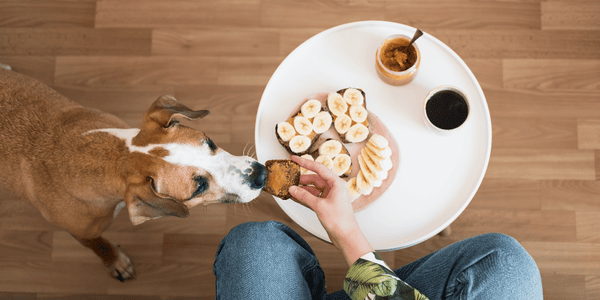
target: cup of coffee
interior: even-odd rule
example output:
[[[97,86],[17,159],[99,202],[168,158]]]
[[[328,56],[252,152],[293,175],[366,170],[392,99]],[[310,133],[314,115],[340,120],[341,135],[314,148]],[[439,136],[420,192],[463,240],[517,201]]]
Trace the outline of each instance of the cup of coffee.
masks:
[[[441,86],[431,91],[426,97],[424,102],[423,113],[424,121],[427,127],[442,135],[446,135],[452,133],[461,128],[468,118],[470,109],[469,103],[465,94],[457,88],[452,86]]]

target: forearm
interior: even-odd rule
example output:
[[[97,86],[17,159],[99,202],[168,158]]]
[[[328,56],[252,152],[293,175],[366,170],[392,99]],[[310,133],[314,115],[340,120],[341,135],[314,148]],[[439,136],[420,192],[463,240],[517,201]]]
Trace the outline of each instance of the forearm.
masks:
[[[366,254],[374,251],[373,247],[370,244],[358,226],[346,231],[338,236],[334,237],[330,237],[333,243],[343,254],[348,266],[352,266],[359,258]]]

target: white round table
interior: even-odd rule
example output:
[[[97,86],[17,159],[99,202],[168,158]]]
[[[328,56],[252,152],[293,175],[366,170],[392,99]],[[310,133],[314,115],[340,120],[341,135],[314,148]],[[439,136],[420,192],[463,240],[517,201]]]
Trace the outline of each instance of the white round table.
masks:
[[[475,77],[459,56],[439,40],[426,33],[417,42],[422,58],[418,73],[411,83],[399,87],[386,84],[378,77],[375,67],[375,52],[385,37],[394,34],[413,35],[416,29],[402,24],[380,21],[365,21],[341,25],[324,31],[307,40],[286,57],[270,79],[263,93],[257,114],[255,130],[255,143],[258,160],[263,163],[270,159],[288,159],[291,155],[278,143],[275,133],[275,124],[285,120],[306,97],[315,93],[330,92],[349,87],[361,87],[367,95],[367,108],[382,120],[393,135],[399,145],[400,161],[396,175],[387,191],[366,208],[355,214],[360,227],[375,250],[392,250],[411,246],[426,240],[450,225],[462,212],[473,198],[485,174],[491,150],[491,121],[485,97]],[[452,85],[462,90],[468,98],[470,106],[470,117],[460,130],[448,137],[437,134],[426,127],[422,118],[423,102],[428,92],[441,85]],[[283,210],[301,227],[323,240],[330,241],[314,212],[294,201],[275,198]]]

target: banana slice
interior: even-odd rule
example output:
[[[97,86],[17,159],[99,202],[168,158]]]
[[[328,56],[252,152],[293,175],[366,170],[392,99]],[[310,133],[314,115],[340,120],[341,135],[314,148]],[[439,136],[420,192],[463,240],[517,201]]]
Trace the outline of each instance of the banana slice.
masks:
[[[369,140],[369,142],[368,143],[375,147],[380,149],[384,149],[389,146],[389,143],[387,139],[381,135],[379,134],[374,133]]]
[[[352,120],[350,116],[349,116],[345,114],[339,116],[335,119],[334,126],[336,130],[339,134],[345,134],[350,128],[352,124]]]
[[[313,125],[311,121],[307,118],[303,116],[295,116],[294,121],[293,120],[295,131],[302,135],[308,136],[313,130]]]
[[[383,179],[379,177],[381,175],[371,170],[362,155],[358,155],[358,159],[361,172],[365,172],[364,173],[365,178],[372,182],[373,187],[380,187],[382,183]]]
[[[357,186],[357,181],[355,176],[348,181],[348,187],[350,194],[351,198],[352,196],[352,201],[353,201],[361,195],[361,191],[359,190]]]
[[[383,157],[379,154],[376,154],[376,151],[368,147],[364,147],[361,151],[361,154],[364,149],[364,153],[374,162],[377,163],[379,167],[383,170],[387,172],[388,171],[394,166],[390,157]]]
[[[332,169],[336,175],[341,176],[347,173],[350,169],[352,163],[352,159],[349,155],[345,154],[338,154],[333,160],[333,165]]]
[[[333,165],[333,161],[332,160],[329,156],[325,155],[322,155],[318,157],[314,160],[317,162],[324,164],[327,168],[332,169]]]
[[[291,139],[289,143],[289,147],[291,151],[297,154],[303,154],[303,152],[307,151],[309,148],[311,144],[311,139],[306,136],[300,135],[296,135]]]
[[[303,104],[301,108],[301,112],[303,116],[309,119],[310,119],[316,116],[321,110],[321,106],[322,106],[320,101],[315,99],[310,99]]]
[[[375,148],[370,147],[367,143],[367,147],[366,145],[365,148],[370,157],[375,160],[380,161],[381,161],[389,157],[390,156],[384,156],[380,151]],[[386,153],[384,154],[387,154],[387,151],[385,151]],[[391,150],[390,151],[391,153]]]
[[[326,155],[330,157],[331,158],[333,158],[342,152],[342,143],[336,140],[329,140],[325,142],[319,147],[319,155]]]
[[[296,137],[296,132],[293,126],[287,122],[285,120],[284,122],[278,123],[277,126],[277,134],[279,135],[280,139],[286,142],[290,141],[295,135]]]
[[[348,104],[353,105],[363,105],[364,102],[364,98],[362,93],[358,90],[353,88],[349,88],[344,91],[343,97]]]
[[[345,138],[348,142],[352,143],[356,143],[361,142],[365,140],[369,134],[369,129],[364,125],[359,123],[352,126],[349,129],[346,133]]]
[[[367,118],[368,113],[366,109],[361,105],[351,105],[349,109],[349,114],[353,121],[357,123],[363,123]]]
[[[386,177],[387,179],[387,170],[384,169],[381,165],[379,160],[377,160],[373,159],[371,155],[369,155],[369,153],[366,148],[362,148],[361,150],[361,154],[364,159],[365,162],[368,167],[374,174],[378,179],[385,180],[383,179],[386,179],[381,177]]]
[[[313,129],[315,133],[320,134],[326,132],[330,128],[332,123],[333,123],[332,117],[330,113],[325,111],[320,112],[314,116],[313,123]]]
[[[301,168],[301,175],[315,174],[315,172],[308,170],[302,167]],[[306,154],[301,156],[302,158],[314,161],[314,159],[310,154]]]
[[[380,162],[381,167],[387,172],[388,171],[392,169],[393,165],[391,158],[386,158],[386,159]]]
[[[373,191],[373,187],[370,182],[366,179],[362,171],[362,169],[358,174],[356,178],[356,184],[362,195],[368,195]]]
[[[338,116],[345,114],[348,109],[348,105],[345,99],[339,94],[335,92],[332,92],[328,94],[327,102],[327,106],[329,110],[333,115]]]

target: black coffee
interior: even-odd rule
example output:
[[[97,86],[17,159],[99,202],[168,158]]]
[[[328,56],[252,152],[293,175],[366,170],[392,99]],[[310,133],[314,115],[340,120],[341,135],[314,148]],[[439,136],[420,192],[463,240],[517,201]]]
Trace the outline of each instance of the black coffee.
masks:
[[[436,93],[430,98],[426,105],[426,113],[428,118],[436,127],[447,130],[454,129],[460,126],[467,118],[469,111],[468,105],[465,99],[459,94],[450,90],[444,90]]]

